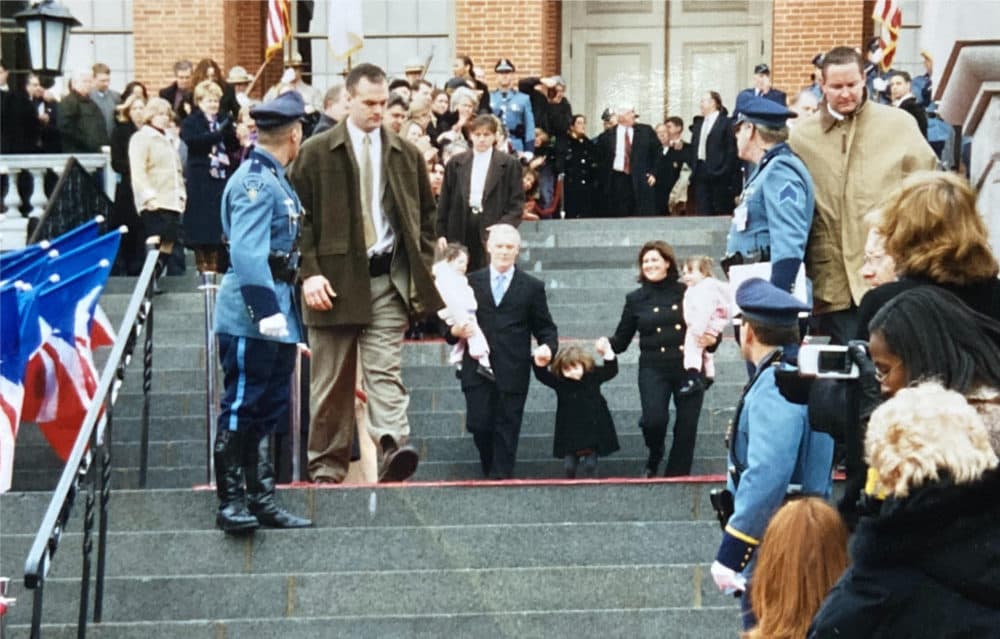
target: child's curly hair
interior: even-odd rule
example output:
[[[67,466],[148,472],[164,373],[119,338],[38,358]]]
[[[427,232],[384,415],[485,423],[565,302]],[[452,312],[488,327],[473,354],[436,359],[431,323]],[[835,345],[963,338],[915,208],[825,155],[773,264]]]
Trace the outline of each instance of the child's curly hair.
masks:
[[[564,368],[573,366],[578,364],[582,366],[586,374],[592,371],[595,366],[595,362],[592,356],[581,347],[577,345],[570,345],[560,349],[551,364],[550,368],[552,373],[558,377],[563,377],[563,372]]]

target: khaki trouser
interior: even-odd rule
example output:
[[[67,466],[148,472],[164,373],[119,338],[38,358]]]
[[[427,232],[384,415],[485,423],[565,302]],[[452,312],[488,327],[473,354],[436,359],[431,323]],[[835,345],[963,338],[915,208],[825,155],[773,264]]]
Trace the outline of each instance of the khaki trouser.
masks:
[[[361,374],[368,397],[368,433],[377,443],[386,433],[398,441],[410,433],[407,415],[409,396],[401,377],[402,340],[408,321],[406,306],[387,275],[371,278],[372,302],[372,323],[366,326],[308,327],[311,352],[310,404],[311,418],[308,445],[308,471],[311,479],[324,478],[342,482],[347,473],[355,427],[355,389],[360,353]]]

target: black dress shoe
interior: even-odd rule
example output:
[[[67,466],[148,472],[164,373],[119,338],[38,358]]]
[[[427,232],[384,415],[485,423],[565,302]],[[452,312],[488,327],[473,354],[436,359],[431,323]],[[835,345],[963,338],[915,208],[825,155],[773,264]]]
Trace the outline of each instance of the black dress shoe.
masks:
[[[646,479],[653,478],[656,473],[656,469],[645,466],[639,477]]]
[[[496,377],[494,372],[492,368],[487,367],[480,364],[477,366],[476,373],[492,382],[496,382]]]
[[[403,482],[410,478],[416,471],[419,461],[419,456],[415,448],[407,444],[399,446],[390,435],[384,435],[380,440],[383,450],[383,459],[378,478],[378,483]]]
[[[688,379],[685,383],[677,392],[679,397],[688,397],[704,391],[705,387],[700,377],[693,377]]]

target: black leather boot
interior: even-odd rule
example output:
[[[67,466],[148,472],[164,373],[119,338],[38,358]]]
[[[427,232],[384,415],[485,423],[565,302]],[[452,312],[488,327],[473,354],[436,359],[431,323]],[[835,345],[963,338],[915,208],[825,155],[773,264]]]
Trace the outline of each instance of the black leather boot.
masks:
[[[235,535],[251,533],[259,527],[259,521],[248,511],[243,484],[244,475],[242,465],[244,442],[244,433],[221,430],[217,433],[214,449],[214,463],[217,494],[220,503],[216,520],[217,526],[226,533]]]
[[[269,438],[264,435],[255,445],[256,434],[250,434],[248,444],[245,465],[249,510],[263,526],[274,528],[303,528],[312,526],[312,521],[292,514],[283,509],[277,502],[275,495],[276,480],[273,466],[270,459]]]

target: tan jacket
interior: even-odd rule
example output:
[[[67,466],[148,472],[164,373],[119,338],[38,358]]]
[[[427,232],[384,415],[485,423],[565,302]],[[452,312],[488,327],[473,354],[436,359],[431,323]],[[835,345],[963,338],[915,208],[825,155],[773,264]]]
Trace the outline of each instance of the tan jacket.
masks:
[[[883,201],[910,172],[935,169],[937,159],[909,113],[889,106],[867,101],[851,116],[839,121],[831,115],[824,100],[820,103],[818,112],[792,129],[789,143],[808,168],[815,186],[815,213],[806,252],[807,273],[814,283],[814,313],[820,314],[846,309],[857,303],[869,288],[859,274],[864,260],[864,246],[867,230],[863,220],[864,215]]]
[[[164,134],[147,124],[138,130],[131,138],[128,151],[131,175],[137,211],[161,209],[182,213],[185,209],[186,191],[179,154],[172,141]]]
[[[304,208],[299,244],[301,253],[300,279],[320,274],[327,278],[336,294],[331,311],[315,311],[303,305],[303,321],[308,326],[366,325],[371,322],[371,291],[361,209],[358,171],[345,121],[306,141],[287,174]],[[444,306],[434,286],[430,270],[434,252],[436,208],[425,164],[417,148],[384,126],[382,130],[382,208],[395,234],[394,256],[391,263],[390,278],[413,316],[435,312]]]

